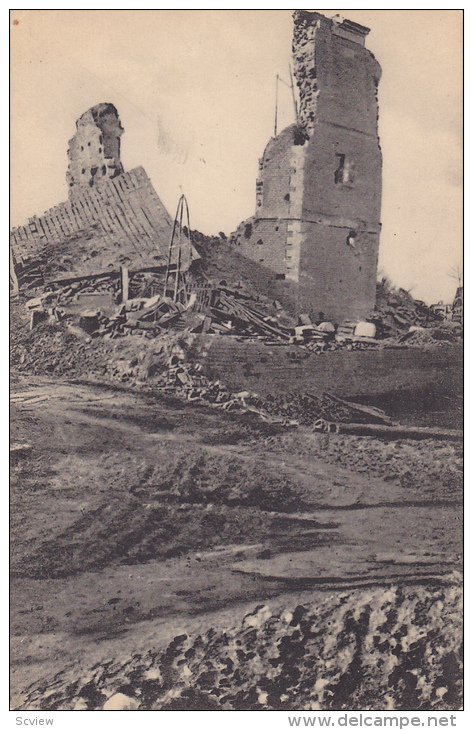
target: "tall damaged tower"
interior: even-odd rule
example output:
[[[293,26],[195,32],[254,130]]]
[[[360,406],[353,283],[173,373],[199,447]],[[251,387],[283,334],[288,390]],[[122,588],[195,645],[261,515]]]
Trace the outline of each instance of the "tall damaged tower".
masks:
[[[380,228],[382,159],[377,130],[378,114],[377,89],[382,70],[372,53],[365,48],[365,39],[370,29],[348,20],[330,19],[316,12],[295,11],[293,45],[294,71],[300,96],[297,122],[270,140],[260,161],[260,173],[256,188],[256,212],[254,217],[241,224],[234,238],[241,253],[257,261],[262,271],[266,270],[271,280],[271,292],[298,313],[307,312],[315,319],[327,318],[337,321],[363,318],[374,308]]]

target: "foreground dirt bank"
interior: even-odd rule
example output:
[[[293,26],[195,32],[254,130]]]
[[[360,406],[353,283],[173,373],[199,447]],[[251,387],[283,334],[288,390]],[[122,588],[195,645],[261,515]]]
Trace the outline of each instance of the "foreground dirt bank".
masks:
[[[453,576],[437,589],[416,586],[326,594],[302,605],[288,599],[285,609],[260,604],[239,623],[222,629],[211,628],[202,635],[177,634],[161,653],[152,648],[143,653],[136,652],[125,660],[103,662],[93,665],[88,672],[79,676],[67,670],[29,689],[25,706],[40,709],[98,709],[115,705],[144,710],[324,710],[457,709],[461,706],[461,678],[462,660],[457,638],[461,631],[461,590],[457,578]]]

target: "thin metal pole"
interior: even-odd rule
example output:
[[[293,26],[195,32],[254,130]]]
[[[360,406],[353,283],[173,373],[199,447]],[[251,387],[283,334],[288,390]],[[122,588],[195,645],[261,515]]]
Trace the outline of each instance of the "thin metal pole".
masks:
[[[187,232],[189,251],[189,266],[192,254],[192,241],[190,225],[190,219],[189,208],[187,200],[185,196],[183,196],[183,201],[186,207],[187,228]],[[183,288],[184,298],[184,304],[187,306],[189,300],[188,296],[187,281],[187,277],[184,272],[182,275]]]
[[[184,195],[182,195],[179,202],[179,230],[178,249],[178,253],[177,257],[175,278],[174,295],[174,301],[177,301],[178,288],[180,277],[181,253],[182,222],[184,205],[183,203]]]
[[[190,249],[189,254],[191,256],[192,237],[190,231],[190,218],[188,202],[184,194],[182,194],[179,200],[174,221],[172,234],[170,242],[163,295],[167,297],[170,276],[172,272],[175,277],[172,287],[173,291],[173,301],[177,301],[182,294],[186,304],[188,300],[187,282],[185,273],[181,272],[182,263],[183,229],[183,219],[186,218],[187,222],[187,241]],[[176,250],[176,262],[174,267],[172,266],[173,254]]]
[[[168,253],[168,258],[166,270],[164,287],[163,296],[166,297],[167,295],[167,288],[169,280],[171,266],[172,260],[172,252],[174,244],[174,240],[178,218],[179,210],[180,200],[179,200],[174,221],[173,227]]]
[[[295,119],[297,122],[298,116],[298,110],[297,101],[295,96],[295,92],[291,65],[289,62],[289,73],[291,89],[295,113]]]

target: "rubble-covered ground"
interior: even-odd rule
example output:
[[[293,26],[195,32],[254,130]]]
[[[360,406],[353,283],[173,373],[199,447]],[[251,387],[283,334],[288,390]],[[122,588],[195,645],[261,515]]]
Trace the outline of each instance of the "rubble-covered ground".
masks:
[[[385,347],[354,352],[346,349],[316,353],[286,342],[267,343],[264,338],[217,335],[170,330],[157,336],[130,335],[113,339],[90,336],[79,327],[45,321],[30,329],[28,312],[23,299],[13,301],[11,311],[11,362],[13,374],[36,375],[125,385],[141,391],[173,393],[184,399],[231,407],[239,405],[232,396],[246,392],[245,403],[272,416],[309,425],[319,418],[337,421],[357,421],[358,415],[334,402],[327,402],[327,393],[384,409],[399,423],[460,428],[462,421],[462,346],[460,342],[438,341],[432,346],[398,348]]]
[[[23,293],[11,302],[12,419],[11,564],[12,709],[238,709],[285,710],[320,709],[458,709],[462,703],[461,668],[462,452],[457,433],[462,424],[461,326],[432,320],[426,306],[384,281],[379,284],[375,320],[379,339],[354,337],[354,323],[342,323],[336,332],[311,331],[311,343],[296,341],[290,315],[255,288],[253,268],[220,240],[198,240],[202,255],[194,284],[205,275],[221,288],[202,311],[180,310],[156,294],[157,281],[134,277],[132,302],[118,304],[116,286],[109,298],[106,281],[61,289],[28,309]],[[348,425],[368,423],[430,428],[430,438],[363,436],[315,432],[318,420]],[[101,311],[83,311],[87,297],[101,303]]]

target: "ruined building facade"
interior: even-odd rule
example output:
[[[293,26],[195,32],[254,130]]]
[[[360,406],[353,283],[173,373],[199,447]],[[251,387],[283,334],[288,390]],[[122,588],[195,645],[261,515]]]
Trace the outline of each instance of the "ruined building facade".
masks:
[[[372,53],[365,48],[365,38],[369,29],[347,20],[336,21],[314,12],[296,11],[294,15],[293,57],[295,75],[300,97],[297,122],[270,140],[259,163],[259,176],[256,186],[256,211],[254,217],[241,224],[233,238],[239,251],[254,260],[271,275],[273,294],[299,313],[308,311],[314,319],[328,318],[335,321],[364,318],[374,308],[380,225],[382,160],[377,127],[378,115],[377,90],[381,70]]]

